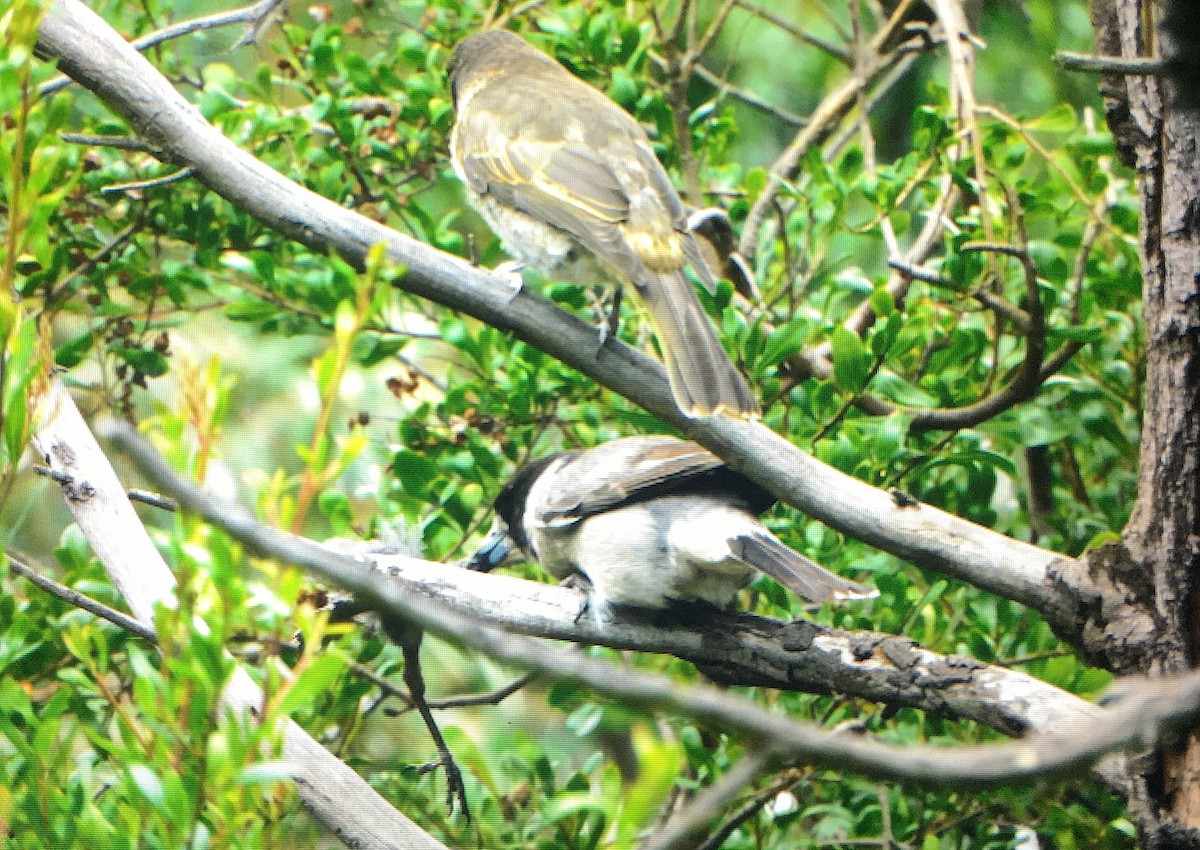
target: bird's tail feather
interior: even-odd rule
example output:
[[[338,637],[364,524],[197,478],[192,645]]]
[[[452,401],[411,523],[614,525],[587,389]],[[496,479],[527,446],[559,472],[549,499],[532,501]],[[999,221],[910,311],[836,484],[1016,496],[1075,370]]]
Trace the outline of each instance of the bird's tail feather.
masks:
[[[709,416],[719,412],[732,416],[755,417],[760,411],[755,397],[723,348],[688,279],[681,271],[653,274],[639,293],[651,317],[667,369],[674,397],[682,412],[693,417]]]
[[[811,602],[818,603],[830,600],[846,600],[871,598],[878,595],[877,591],[838,576],[796,552],[765,531],[761,531],[735,537],[730,542],[731,551],[738,560],[767,574],[795,593]]]

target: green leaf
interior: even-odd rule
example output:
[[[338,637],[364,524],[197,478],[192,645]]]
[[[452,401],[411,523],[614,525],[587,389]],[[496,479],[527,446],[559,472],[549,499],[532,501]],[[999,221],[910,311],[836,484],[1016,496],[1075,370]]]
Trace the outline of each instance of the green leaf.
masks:
[[[858,336],[843,326],[839,326],[833,332],[831,341],[835,380],[840,387],[852,393],[859,393],[864,389],[872,362],[871,354]]]
[[[321,492],[318,498],[318,506],[322,515],[328,519],[335,535],[346,535],[352,533],[353,509],[346,494],[338,490],[329,489]]]
[[[766,169],[761,167],[754,167],[747,171],[743,181],[743,185],[748,195],[752,197],[757,197],[763,190],[767,184],[768,178]]]
[[[1098,342],[1104,339],[1104,332],[1103,328],[1097,327],[1063,327],[1054,329],[1051,334],[1055,338],[1070,340],[1088,343]]]
[[[903,325],[902,315],[894,311],[881,323],[877,324],[870,338],[870,350],[877,357],[882,357],[888,353],[898,337]]]
[[[1102,132],[1084,134],[1069,141],[1065,147],[1079,154],[1094,156],[1106,156],[1115,154],[1115,145],[1111,134]]]
[[[628,109],[636,104],[639,94],[638,84],[623,68],[618,67],[613,70],[609,92],[612,99]]]
[[[169,364],[168,358],[162,353],[147,349],[121,346],[112,348],[114,353],[147,377],[160,377],[168,372]]]
[[[392,470],[397,477],[406,493],[421,499],[427,499],[433,482],[437,479],[439,474],[435,465],[424,456],[403,448],[394,455],[392,463]]]
[[[159,811],[165,812],[165,789],[161,779],[155,771],[148,765],[140,763],[136,763],[129,766],[129,773],[134,784],[146,799]]]
[[[399,336],[382,336],[370,333],[357,335],[352,348],[353,356],[362,367],[370,367],[393,357],[412,341],[408,338]]]
[[[330,689],[334,681],[346,670],[347,662],[340,652],[326,650],[305,667],[292,683],[278,705],[281,713],[289,716],[301,707],[313,705],[319,695]]]
[[[896,311],[896,307],[894,299],[891,293],[885,287],[878,287],[872,293],[870,299],[870,304],[872,309],[878,317],[885,318],[890,316]]]
[[[607,807],[605,801],[594,796],[590,792],[562,794],[547,807],[543,816],[550,822],[556,822],[578,814],[597,814],[607,818]]]
[[[29,388],[34,376],[39,370],[37,362],[38,323],[28,318],[23,318],[8,341],[8,349],[4,354],[7,360],[5,372],[6,386],[3,387],[4,407],[7,416],[3,423],[5,449],[8,462],[14,462],[23,453],[29,434],[27,430],[29,411]]]
[[[1075,130],[1078,124],[1077,116],[1074,108],[1069,104],[1064,103],[1057,106],[1053,109],[1031,122],[1029,126],[1040,131],[1058,133],[1066,133]]]
[[[268,784],[293,778],[297,773],[297,765],[292,762],[279,760],[260,762],[246,766],[236,775],[235,782],[242,785],[253,785]]]
[[[787,322],[773,331],[764,346],[761,359],[763,365],[774,365],[798,352],[803,346],[807,338],[810,326],[810,322],[805,317],[797,317]]]
[[[72,368],[82,362],[92,347],[94,340],[93,334],[89,331],[74,337],[55,349],[55,362],[65,368]]]

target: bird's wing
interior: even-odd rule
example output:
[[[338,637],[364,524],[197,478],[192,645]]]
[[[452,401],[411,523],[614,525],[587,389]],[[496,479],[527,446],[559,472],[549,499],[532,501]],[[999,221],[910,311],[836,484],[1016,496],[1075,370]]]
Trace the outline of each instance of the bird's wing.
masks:
[[[616,175],[605,164],[604,157],[564,140],[510,139],[499,145],[494,135],[467,132],[458,134],[463,141],[460,159],[463,170],[474,191],[492,197],[500,203],[519,210],[573,236],[595,253],[606,256],[621,238],[620,227],[629,217],[629,200]]]
[[[697,444],[663,436],[618,439],[579,454],[559,470],[555,498],[547,502],[540,513],[543,521],[553,525],[565,525],[596,514],[649,499],[684,492],[704,478],[726,468],[720,459]]]

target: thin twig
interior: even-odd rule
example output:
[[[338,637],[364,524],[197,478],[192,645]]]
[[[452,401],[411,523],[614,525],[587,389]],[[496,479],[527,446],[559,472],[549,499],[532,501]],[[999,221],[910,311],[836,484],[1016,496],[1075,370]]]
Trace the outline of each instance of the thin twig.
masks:
[[[921,430],[968,427],[983,421],[1033,396],[1044,380],[1043,371],[1046,341],[1045,318],[1037,283],[1037,274],[1025,243],[1023,216],[1018,211],[1016,227],[1022,246],[984,243],[965,244],[961,250],[987,251],[1015,257],[1020,260],[1025,275],[1029,318],[1025,357],[1017,372],[1005,386],[973,404],[951,410],[927,411],[914,417],[911,428]],[[1068,343],[1058,352],[1059,356],[1072,346]]]
[[[926,221],[919,233],[903,256],[903,262],[914,265],[919,265],[927,260],[941,240],[949,211],[958,201],[959,191],[948,174],[942,181],[937,201],[926,213]],[[842,324],[862,337],[877,318],[868,301],[863,301]],[[909,281],[902,275],[896,274],[886,283],[886,288],[898,308],[902,307],[907,294]],[[827,361],[831,355],[831,342],[827,339],[811,353]]]
[[[781,188],[791,179],[808,150],[830,132],[830,126],[840,120],[853,105],[861,88],[889,69],[892,63],[885,57],[879,54],[879,50],[907,15],[915,0],[901,0],[891,18],[870,40],[866,57],[861,55],[850,76],[825,97],[810,116],[808,124],[799,131],[769,169],[767,184],[748,212],[739,249],[744,256],[751,258],[756,256],[759,227]]]
[[[71,133],[61,133],[60,138],[65,142],[93,147],[104,147],[150,153],[154,156],[158,153],[153,147],[143,140],[137,137],[121,135],[98,135]]]
[[[784,772],[778,780],[756,794],[739,809],[732,817],[701,844],[695,850],[719,850],[734,832],[787,789],[793,786],[803,778],[805,771],[793,768]]]
[[[849,67],[853,62],[853,57],[849,51],[827,40],[814,35],[789,21],[765,8],[753,5],[745,0],[737,0],[737,5],[754,16],[770,23],[797,39],[815,47],[833,57],[843,64]]]
[[[144,51],[170,40],[198,32],[236,24],[249,24],[249,35],[257,31],[260,23],[268,19],[285,0],[260,0],[250,6],[191,19],[171,25],[130,42],[135,50]],[[61,76],[44,83],[39,89],[39,96],[44,97],[54,93],[69,85],[73,82],[69,77]],[[244,39],[235,46],[241,46],[248,42]]]
[[[789,126],[798,128],[807,124],[807,119],[787,110],[769,103],[750,90],[735,85],[696,62],[693,68],[693,74],[716,88],[719,95],[727,95],[731,98],[762,112]],[[666,63],[662,57],[650,52],[649,57],[660,67],[665,69]]]
[[[25,578],[42,590],[98,617],[110,622],[140,638],[157,643],[157,637],[153,629],[143,625],[136,619],[128,615],[48,578],[15,558],[10,551],[9,566],[13,572]]]
[[[951,99],[956,108],[959,124],[967,133],[973,158],[981,225],[987,241],[995,241],[987,188],[986,169],[982,139],[977,122],[974,83],[975,59],[973,38],[960,0],[932,0],[931,4],[945,32],[948,62],[950,67]]]
[[[1151,57],[1133,57],[1103,56],[1065,51],[1060,51],[1054,55],[1054,62],[1066,70],[1096,73],[1111,73],[1133,75],[1148,75],[1159,76],[1165,73],[1168,64],[1162,59]]]
[[[76,266],[55,285],[45,296],[44,301],[48,308],[52,308],[67,292],[72,282],[80,276],[91,272],[96,266],[105,261],[137,232],[140,223],[136,222],[127,226],[101,247],[99,251]]]
[[[149,491],[134,488],[127,491],[127,495],[132,501],[136,501],[171,512],[178,512],[179,506],[175,500],[163,495]]]
[[[165,176],[139,181],[134,181],[102,187],[100,191],[106,194],[135,191],[167,185],[190,178],[196,171],[193,167],[187,166]]]
[[[879,79],[870,93],[865,106],[867,112],[872,113],[888,96],[893,88],[909,70],[920,53],[913,51],[899,57],[891,66],[887,73]],[[829,141],[823,152],[826,162],[836,158],[858,131],[854,123],[850,123]]]
[[[1023,333],[1027,333],[1029,328],[1029,316],[1025,311],[985,289],[973,288],[968,294],[986,307],[1009,321]],[[960,289],[951,282],[932,270],[893,259],[887,262],[890,267],[909,279],[919,280],[937,287],[964,294]]]
[[[449,698],[429,702],[430,707],[439,710],[490,705],[496,705],[526,687],[537,678],[536,673],[527,673],[505,686],[489,693]]]
[[[653,836],[642,846],[642,850],[679,850],[690,846],[700,832],[716,817],[761,773],[766,769],[773,757],[770,749],[756,749],[748,753],[727,772],[697,795],[683,808],[672,817],[661,832]]]
[[[507,23],[524,15],[542,5],[548,0],[526,0],[526,1],[501,14],[491,25],[494,28],[501,28],[507,25]]]
[[[497,705],[524,688],[537,678],[535,673],[526,673],[499,689],[487,693],[456,697],[439,700],[427,700],[428,707],[435,710],[444,710],[468,707],[489,706]],[[411,709],[415,706],[409,693],[365,665],[357,663],[351,663],[351,670],[354,674],[369,681],[386,694],[398,699]]]

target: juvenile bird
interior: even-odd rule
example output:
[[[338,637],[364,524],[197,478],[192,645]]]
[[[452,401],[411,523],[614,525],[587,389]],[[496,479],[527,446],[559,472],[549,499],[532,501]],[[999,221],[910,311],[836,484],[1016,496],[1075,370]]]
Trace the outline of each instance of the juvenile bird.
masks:
[[[720,413],[737,416],[757,416],[758,402],[724,350],[684,271],[689,265],[710,290],[716,284],[688,226],[686,210],[639,123],[616,104],[512,32],[492,29],[463,40],[456,48],[447,67],[457,117],[450,144],[451,161],[472,202],[518,263],[577,281],[613,280],[631,283],[649,315],[663,354],[675,400],[681,411],[692,418]],[[608,330],[615,330],[616,303]]]
[[[809,602],[874,597],[874,591],[834,574],[781,543],[756,517],[777,501],[767,492],[697,444],[667,436],[641,436],[614,440],[587,450],[558,453],[538,460],[519,470],[502,489],[496,501],[493,530],[467,565],[482,572],[521,558],[537,562],[548,574],[560,579],[577,572],[592,584],[592,608],[602,617],[611,605],[663,609],[677,602],[703,601],[722,607],[760,570]]]

